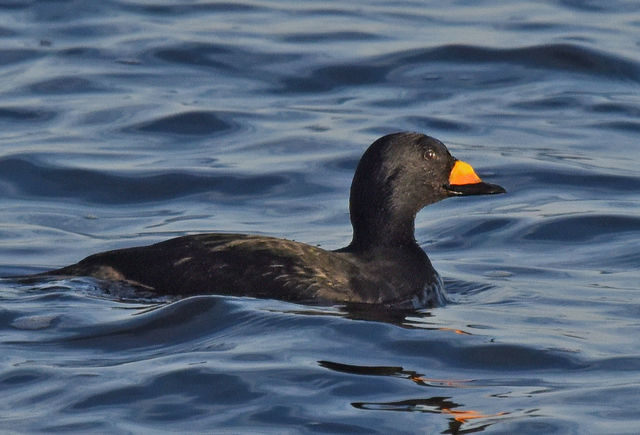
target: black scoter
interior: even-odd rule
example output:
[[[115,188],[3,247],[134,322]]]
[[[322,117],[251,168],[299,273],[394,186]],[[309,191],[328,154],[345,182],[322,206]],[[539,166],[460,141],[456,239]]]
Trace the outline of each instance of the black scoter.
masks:
[[[505,193],[501,186],[482,182],[470,165],[454,158],[442,142],[426,135],[403,131],[379,138],[366,150],[357,167],[350,191],[350,215],[354,236],[349,246],[333,251],[294,241],[255,235],[215,233],[183,236],[148,246],[115,250],[92,255],[77,263],[45,274],[59,276],[87,276],[130,287],[146,294],[187,296],[199,294],[217,294],[268,298],[315,304],[380,304],[397,307],[421,307],[437,303],[442,281],[414,237],[414,221],[417,213],[425,206],[449,197]]]

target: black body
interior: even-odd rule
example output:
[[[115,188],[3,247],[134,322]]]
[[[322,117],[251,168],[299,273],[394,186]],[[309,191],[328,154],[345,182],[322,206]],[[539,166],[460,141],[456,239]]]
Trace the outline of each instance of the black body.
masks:
[[[414,222],[417,212],[427,205],[451,196],[504,193],[504,188],[481,182],[462,185],[452,185],[449,178],[456,160],[440,141],[418,133],[397,133],[382,137],[373,143],[364,154],[357,168],[351,188],[350,205],[353,238],[349,246],[335,251],[328,251],[302,243],[269,237],[234,234],[205,234],[180,237],[149,246],[124,249],[95,254],[73,265],[49,272],[45,275],[89,276],[104,280],[121,282],[146,292],[186,296],[198,294],[220,294],[269,298],[310,303],[362,303],[404,306],[428,305],[434,302],[440,281],[427,256],[414,239]]]

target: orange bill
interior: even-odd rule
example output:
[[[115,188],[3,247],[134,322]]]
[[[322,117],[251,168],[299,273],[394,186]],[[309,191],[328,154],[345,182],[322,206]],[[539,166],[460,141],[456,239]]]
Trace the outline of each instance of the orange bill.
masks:
[[[457,185],[476,184],[482,182],[480,178],[475,172],[471,165],[465,162],[457,159],[450,173],[449,178],[449,184],[453,185]]]

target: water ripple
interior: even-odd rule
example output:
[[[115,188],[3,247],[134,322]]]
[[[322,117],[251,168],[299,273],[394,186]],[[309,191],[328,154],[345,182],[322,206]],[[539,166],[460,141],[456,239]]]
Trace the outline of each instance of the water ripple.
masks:
[[[32,60],[43,55],[40,51],[31,49],[0,49],[0,66],[3,66]]]
[[[430,48],[395,52],[346,64],[337,64],[319,67],[302,77],[291,77],[283,82],[284,89],[293,92],[314,92],[327,91],[340,87],[356,85],[360,86],[386,82],[395,70],[406,71],[409,66],[432,65],[436,62],[452,62],[458,64],[472,63],[479,65],[489,64],[523,66],[535,69],[544,69],[561,72],[575,72],[612,79],[640,81],[640,69],[637,62],[574,44],[546,44],[519,48],[495,48],[466,45],[447,45]]]
[[[553,219],[530,226],[527,232],[522,237],[529,240],[549,240],[573,242],[585,242],[601,236],[610,236],[614,234],[637,233],[640,235],[640,218],[628,216],[617,216],[597,214],[598,215],[576,216],[566,217]]]
[[[47,121],[55,117],[56,113],[52,111],[49,111],[37,108],[21,107],[0,107],[0,121],[4,121],[12,123],[29,122],[27,123],[36,122]]]
[[[189,111],[162,117],[126,128],[125,130],[147,133],[166,133],[182,135],[210,135],[227,131],[233,129],[234,125],[232,122],[226,121],[220,113],[211,111]]]
[[[123,203],[155,201],[182,197],[199,193],[210,192],[228,196],[237,200],[244,196],[251,196],[268,194],[281,186],[289,186],[288,190],[293,194],[297,190],[312,187],[311,183],[305,182],[299,174],[253,175],[222,174],[218,175],[183,173],[176,172],[153,175],[139,174],[135,176],[120,175],[93,170],[57,167],[39,164],[19,158],[0,158],[0,188],[4,195],[18,196],[75,198],[85,201],[103,203]],[[311,190],[323,190],[318,185]]]
[[[29,85],[29,91],[35,94],[42,94],[49,95],[60,94],[85,93],[104,92],[108,89],[100,85],[89,79],[72,76],[64,76],[49,79]]]

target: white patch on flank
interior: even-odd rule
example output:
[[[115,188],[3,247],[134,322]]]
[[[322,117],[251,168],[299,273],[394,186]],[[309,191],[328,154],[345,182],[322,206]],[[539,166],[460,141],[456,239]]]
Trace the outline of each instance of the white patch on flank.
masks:
[[[192,260],[193,257],[186,257],[174,262],[173,266],[178,266],[191,260]]]

